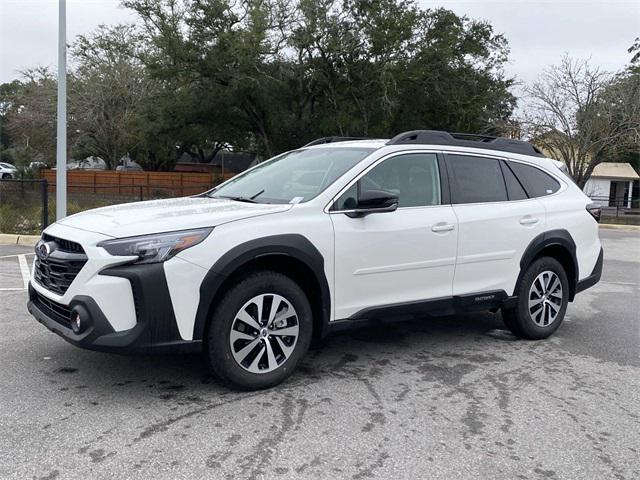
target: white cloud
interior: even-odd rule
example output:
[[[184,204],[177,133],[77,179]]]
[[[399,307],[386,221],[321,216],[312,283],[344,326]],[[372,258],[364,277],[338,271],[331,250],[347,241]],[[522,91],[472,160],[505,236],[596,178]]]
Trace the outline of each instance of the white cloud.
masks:
[[[57,66],[58,0],[0,0],[0,83],[18,78],[20,70],[38,65],[51,67],[55,70]],[[130,23],[135,21],[134,15],[129,11],[120,7],[119,0],[67,0],[67,42],[71,43],[77,35],[89,33],[100,24]]]

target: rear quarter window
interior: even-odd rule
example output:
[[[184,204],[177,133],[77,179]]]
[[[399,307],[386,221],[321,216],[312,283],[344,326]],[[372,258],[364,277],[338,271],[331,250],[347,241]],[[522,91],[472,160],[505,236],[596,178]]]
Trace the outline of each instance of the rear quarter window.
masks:
[[[452,201],[456,204],[495,202],[507,200],[507,191],[498,159],[484,157],[447,154],[447,162],[451,175]]]
[[[540,197],[556,193],[560,188],[560,183],[551,176],[540,169],[536,167],[516,162],[508,162],[509,166],[520,182],[526,191],[529,197]]]

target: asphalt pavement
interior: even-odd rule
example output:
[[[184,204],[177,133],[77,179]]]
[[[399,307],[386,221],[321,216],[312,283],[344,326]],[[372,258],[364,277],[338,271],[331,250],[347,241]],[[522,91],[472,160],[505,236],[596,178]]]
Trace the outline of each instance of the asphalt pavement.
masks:
[[[68,344],[28,316],[21,264],[32,264],[31,248],[0,245],[0,479],[240,479],[244,478],[447,479],[640,479],[640,232],[601,231],[605,252],[603,280],[595,287],[580,294],[570,307],[563,325],[551,339],[535,342],[517,340],[505,331],[499,314],[477,314],[382,325],[336,335],[310,351],[302,366],[287,383],[267,391],[244,393],[227,390],[208,375],[199,356],[122,356],[84,351]]]

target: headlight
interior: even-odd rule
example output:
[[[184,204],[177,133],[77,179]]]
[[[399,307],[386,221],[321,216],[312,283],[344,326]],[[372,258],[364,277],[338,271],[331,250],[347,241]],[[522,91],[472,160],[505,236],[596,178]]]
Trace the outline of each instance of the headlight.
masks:
[[[181,251],[196,245],[201,242],[209,235],[213,228],[203,228],[197,229],[133,237],[104,241],[96,245],[103,248],[112,255],[117,256],[136,256],[139,258],[133,263],[140,264],[144,264],[164,262],[174,256]]]

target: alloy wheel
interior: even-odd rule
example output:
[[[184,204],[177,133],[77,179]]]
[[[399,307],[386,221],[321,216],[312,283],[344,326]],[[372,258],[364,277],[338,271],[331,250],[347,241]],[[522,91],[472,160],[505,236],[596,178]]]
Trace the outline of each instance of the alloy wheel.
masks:
[[[528,306],[530,315],[535,324],[541,327],[546,327],[550,325],[557,319],[562,307],[563,297],[563,293],[562,284],[557,274],[552,271],[544,271],[538,275],[532,283],[529,292]]]
[[[299,336],[299,320],[295,309],[289,300],[279,295],[271,293],[266,293],[254,297],[243,305],[236,314],[231,327],[229,340],[234,360],[244,369],[252,373],[261,374],[271,372],[283,365],[294,351]]]

